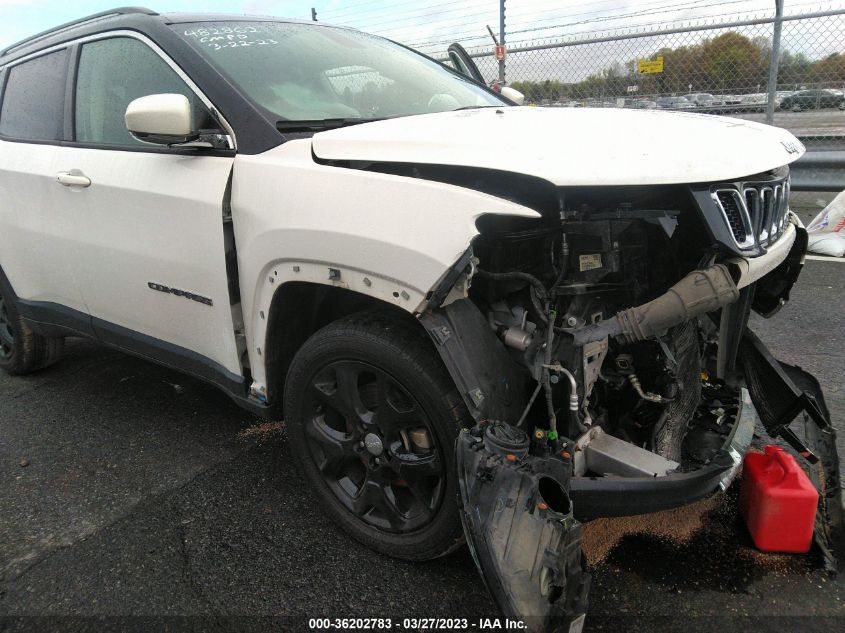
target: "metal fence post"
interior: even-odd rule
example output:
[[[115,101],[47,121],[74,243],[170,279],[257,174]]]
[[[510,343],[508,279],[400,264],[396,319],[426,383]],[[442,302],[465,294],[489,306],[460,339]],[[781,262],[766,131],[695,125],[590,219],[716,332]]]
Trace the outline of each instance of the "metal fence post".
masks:
[[[505,47],[505,8],[506,0],[500,0],[500,9],[499,13],[500,21],[500,35],[499,42],[501,46]],[[505,60],[504,58],[498,61],[499,77],[499,81],[504,85],[505,79]]]
[[[765,119],[770,126],[773,122],[777,87],[778,69],[780,56],[781,38],[781,33],[783,21],[783,14],[784,0],[775,0],[776,8],[773,29],[773,35],[771,55],[769,69],[766,112]]]

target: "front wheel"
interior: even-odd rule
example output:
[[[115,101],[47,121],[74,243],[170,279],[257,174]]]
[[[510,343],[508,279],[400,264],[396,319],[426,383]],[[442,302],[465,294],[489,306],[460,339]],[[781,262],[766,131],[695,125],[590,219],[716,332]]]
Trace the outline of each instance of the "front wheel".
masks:
[[[285,384],[285,416],[293,455],[328,515],[347,533],[373,549],[391,556],[411,560],[425,560],[444,555],[462,543],[463,533],[457,507],[454,447],[459,427],[471,424],[466,409],[440,359],[421,327],[409,319],[368,311],[336,321],[314,334],[295,356]]]

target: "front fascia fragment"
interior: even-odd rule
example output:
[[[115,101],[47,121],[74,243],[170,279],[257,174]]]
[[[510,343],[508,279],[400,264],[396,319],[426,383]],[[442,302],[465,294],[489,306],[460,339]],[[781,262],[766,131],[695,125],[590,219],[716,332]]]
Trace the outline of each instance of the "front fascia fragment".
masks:
[[[491,594],[504,617],[522,620],[530,632],[577,633],[583,628],[590,582],[581,548],[582,525],[574,519],[568,493],[571,462],[562,456],[534,456],[529,454],[529,441],[526,433],[503,423],[488,423],[462,432],[456,444],[456,453],[464,528],[474,559]]]

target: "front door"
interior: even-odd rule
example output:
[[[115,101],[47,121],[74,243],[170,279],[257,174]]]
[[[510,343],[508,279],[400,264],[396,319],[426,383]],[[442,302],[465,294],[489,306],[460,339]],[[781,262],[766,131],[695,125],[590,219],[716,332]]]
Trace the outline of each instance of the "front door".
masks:
[[[188,96],[198,128],[219,126],[206,102],[171,61],[141,37],[113,36],[81,43],[74,92],[74,142],[60,148],[59,169],[78,179],[63,191],[69,214],[73,216],[75,245],[74,272],[97,335],[104,340],[201,374],[222,373],[233,380],[240,380],[241,368],[236,346],[225,259],[224,232],[224,200],[234,158],[234,151],[168,147],[139,142],[126,130],[124,116],[127,105],[136,98],[152,94],[176,93]]]

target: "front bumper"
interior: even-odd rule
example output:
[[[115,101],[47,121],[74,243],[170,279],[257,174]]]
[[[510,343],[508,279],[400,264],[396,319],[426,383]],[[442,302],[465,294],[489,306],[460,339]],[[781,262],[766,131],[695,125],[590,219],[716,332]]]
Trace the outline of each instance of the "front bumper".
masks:
[[[739,471],[743,457],[751,443],[759,416],[746,389],[742,389],[734,426],[723,446],[708,464],[692,472],[675,472],[662,477],[573,477],[570,482],[570,491],[576,516],[580,521],[601,517],[626,516],[649,513],[688,504],[708,496],[717,490],[727,488]]]

